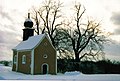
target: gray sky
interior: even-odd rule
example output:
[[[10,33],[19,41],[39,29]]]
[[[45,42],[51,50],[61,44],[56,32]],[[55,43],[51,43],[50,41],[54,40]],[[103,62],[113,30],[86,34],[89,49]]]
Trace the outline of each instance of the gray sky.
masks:
[[[21,41],[22,35],[23,24],[27,15],[29,9],[33,6],[39,6],[42,2],[44,0],[0,0],[0,18],[1,22],[0,23],[0,60],[11,60],[12,58],[12,50],[10,50],[14,47]],[[113,34],[110,38],[112,41],[112,43],[108,45],[105,46],[105,50],[106,56],[107,57],[111,59],[114,59],[119,60],[120,58],[120,4],[120,0],[76,0],[77,1],[81,3],[81,4],[85,6],[86,10],[86,15],[90,17],[98,20],[99,21],[103,20],[102,21],[101,23],[103,28],[108,32],[112,32]],[[75,0],[62,0],[60,1],[64,3],[64,5],[68,11],[64,13],[66,13],[68,15],[70,15],[70,9],[75,1]]]

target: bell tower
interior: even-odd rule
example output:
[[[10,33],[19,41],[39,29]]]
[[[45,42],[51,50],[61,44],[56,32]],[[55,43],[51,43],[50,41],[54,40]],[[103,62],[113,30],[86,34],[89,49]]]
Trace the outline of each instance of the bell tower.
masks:
[[[34,28],[31,27],[33,27],[33,23],[31,19],[30,18],[30,13],[28,13],[28,18],[25,20],[24,25],[25,28],[23,30],[23,41],[27,40],[30,36],[34,36]]]

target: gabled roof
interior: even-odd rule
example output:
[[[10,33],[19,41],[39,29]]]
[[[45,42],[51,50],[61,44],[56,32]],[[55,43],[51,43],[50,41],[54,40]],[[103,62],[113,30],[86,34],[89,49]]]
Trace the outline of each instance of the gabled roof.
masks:
[[[36,47],[43,39],[44,37],[45,39],[45,35],[47,37],[45,34],[39,34],[41,35],[32,36],[27,39],[29,40],[23,41],[20,43],[14,48],[12,49],[15,50],[30,50]],[[49,39],[50,38],[48,38],[48,39]]]

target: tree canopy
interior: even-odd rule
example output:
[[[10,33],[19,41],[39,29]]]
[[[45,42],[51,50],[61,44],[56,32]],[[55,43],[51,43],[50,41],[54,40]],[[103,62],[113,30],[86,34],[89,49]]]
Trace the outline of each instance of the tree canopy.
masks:
[[[95,59],[98,59],[99,56],[104,56],[103,49],[103,44],[107,41],[105,33],[102,31],[101,27],[101,23],[96,21],[96,20],[89,19],[88,17],[84,18],[85,17],[84,15],[86,10],[84,6],[83,6],[79,3],[74,4],[73,7],[73,15],[70,17],[65,19],[62,14],[61,9],[63,6],[61,2],[59,1],[49,0],[45,0],[42,6],[41,5],[38,9],[34,8],[32,9],[32,13],[33,17],[32,18],[34,19],[36,27],[36,32],[39,36],[40,33],[44,33],[48,34],[52,42],[52,43],[56,48],[59,52],[60,56],[58,57],[60,57],[63,55],[69,58],[73,58],[73,54],[75,55],[75,59],[77,63],[78,62],[82,59],[84,58],[88,59],[89,56]]]

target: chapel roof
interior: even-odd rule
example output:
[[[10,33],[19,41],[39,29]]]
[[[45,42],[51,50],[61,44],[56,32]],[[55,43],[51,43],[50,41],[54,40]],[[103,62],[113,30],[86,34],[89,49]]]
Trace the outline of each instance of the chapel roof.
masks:
[[[47,38],[47,35],[45,34],[39,34],[41,35],[32,36],[27,39],[29,40],[23,41],[20,43],[14,48],[12,49],[15,50],[30,50],[37,46],[42,40],[46,35]]]

